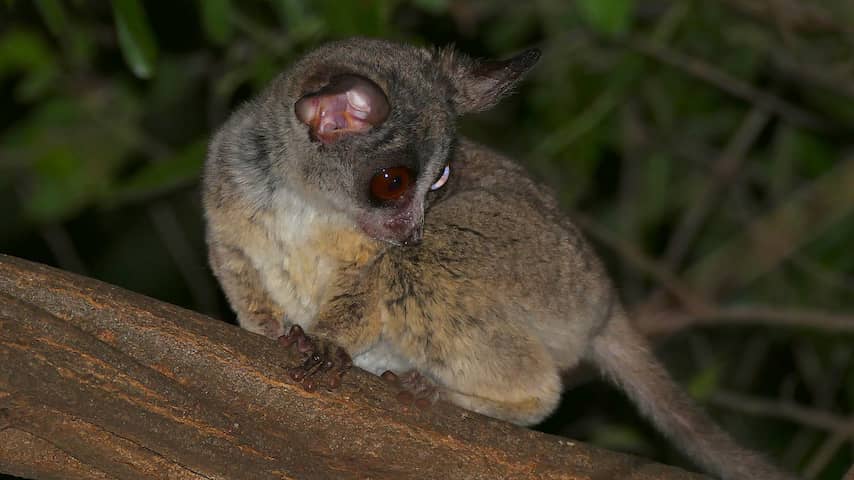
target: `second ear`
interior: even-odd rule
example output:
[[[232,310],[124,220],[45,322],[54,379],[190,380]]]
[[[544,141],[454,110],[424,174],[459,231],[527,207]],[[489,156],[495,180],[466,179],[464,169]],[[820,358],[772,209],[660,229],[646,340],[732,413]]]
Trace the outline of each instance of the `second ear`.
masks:
[[[390,109],[386,95],[373,81],[358,75],[339,75],[331,79],[329,83],[317,92],[306,94],[295,103],[294,110],[297,117],[301,122],[309,126],[309,132],[312,139],[325,143],[331,143],[344,136],[363,133],[383,123],[388,116]]]

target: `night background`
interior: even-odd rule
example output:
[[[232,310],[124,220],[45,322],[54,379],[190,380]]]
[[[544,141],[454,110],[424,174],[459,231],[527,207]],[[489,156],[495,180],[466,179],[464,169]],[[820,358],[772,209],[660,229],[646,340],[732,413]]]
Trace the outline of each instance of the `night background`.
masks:
[[[810,479],[839,480],[854,459],[854,4],[849,0],[588,0],[566,1],[357,0],[41,1],[1,0],[0,15],[0,252],[53,265],[229,321],[235,319],[207,265],[198,180],[208,139],[233,108],[252,96],[302,53],[325,41],[354,35],[379,37],[424,45],[451,45],[475,57],[506,58],[530,46],[540,47],[544,55],[527,81],[496,109],[460,120],[462,133],[521,160],[535,176],[553,188],[605,260],[626,304],[675,377],[742,444],[767,453],[775,462]],[[689,466],[617,390],[584,371],[572,374],[562,408],[540,430],[678,465]]]

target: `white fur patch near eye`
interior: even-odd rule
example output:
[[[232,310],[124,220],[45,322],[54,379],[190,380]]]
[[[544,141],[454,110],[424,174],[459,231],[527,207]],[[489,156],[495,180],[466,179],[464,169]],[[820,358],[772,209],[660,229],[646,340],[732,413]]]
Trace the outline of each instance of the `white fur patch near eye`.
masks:
[[[441,176],[435,183],[430,186],[430,190],[436,190],[444,186],[448,179],[450,174],[450,169],[449,165],[446,165]]]

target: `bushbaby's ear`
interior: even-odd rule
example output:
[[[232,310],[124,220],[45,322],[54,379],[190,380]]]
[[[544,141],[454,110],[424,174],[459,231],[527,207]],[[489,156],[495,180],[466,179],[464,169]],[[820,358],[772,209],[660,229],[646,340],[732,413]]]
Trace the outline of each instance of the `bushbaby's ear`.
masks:
[[[310,134],[313,139],[326,143],[330,143],[345,135],[363,133],[384,122],[388,116],[390,108],[386,95],[375,83],[364,77],[356,75],[339,75],[331,79],[328,84],[316,92],[305,95],[295,103],[294,110],[298,119],[310,127]]]
[[[516,56],[506,60],[496,61],[477,61],[449,49],[442,50],[438,54],[439,63],[451,80],[456,89],[453,100],[459,114],[485,110],[497,104],[501,98],[510,93],[515,86],[524,76],[539,60],[541,53],[539,49],[533,48],[525,51]]]

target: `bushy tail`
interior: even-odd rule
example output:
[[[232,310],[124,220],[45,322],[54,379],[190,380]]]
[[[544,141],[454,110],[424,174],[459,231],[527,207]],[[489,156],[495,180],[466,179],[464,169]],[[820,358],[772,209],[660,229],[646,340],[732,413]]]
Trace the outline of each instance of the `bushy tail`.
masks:
[[[724,480],[793,480],[797,478],[770,465],[758,454],[741,447],[712,421],[673,379],[651,352],[647,343],[629,324],[623,312],[618,310],[600,335],[594,339],[591,349],[591,359],[607,377],[624,390],[643,414],[681,450],[706,471]]]

